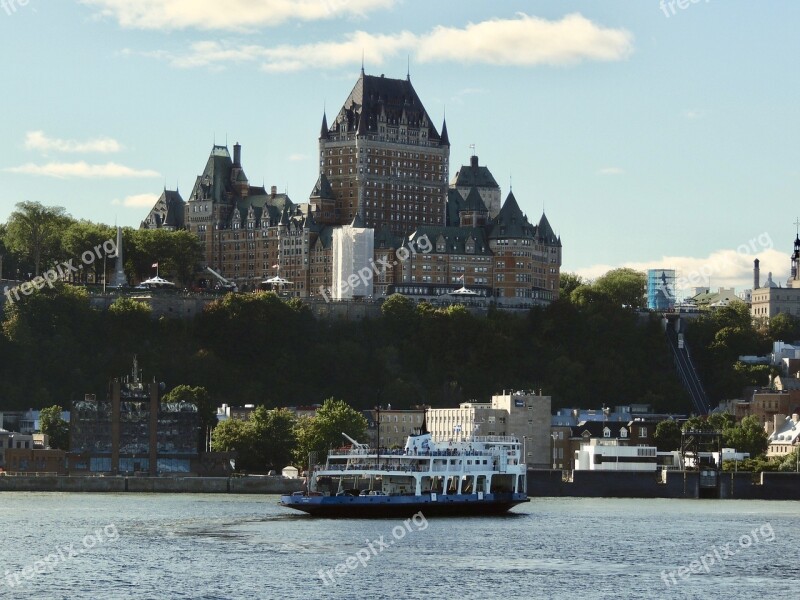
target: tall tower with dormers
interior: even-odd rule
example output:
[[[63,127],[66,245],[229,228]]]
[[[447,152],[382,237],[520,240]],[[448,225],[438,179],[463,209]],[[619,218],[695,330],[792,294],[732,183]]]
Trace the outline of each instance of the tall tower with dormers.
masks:
[[[332,211],[319,211],[315,217],[319,223],[344,225],[359,216],[367,227],[404,236],[422,226],[444,226],[445,220],[450,145],[445,122],[440,135],[411,83],[410,78],[398,79],[367,75],[362,68],[358,81],[329,126],[325,114],[319,141],[320,177],[326,179],[333,196]]]

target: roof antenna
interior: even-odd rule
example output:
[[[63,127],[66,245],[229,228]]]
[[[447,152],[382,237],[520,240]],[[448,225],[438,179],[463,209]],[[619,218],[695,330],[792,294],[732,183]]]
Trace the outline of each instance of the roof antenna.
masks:
[[[365,52],[362,46],[362,53],[361,70],[361,74],[363,77],[364,73],[364,56]]]
[[[410,81],[410,54],[408,54],[407,57],[407,81]]]

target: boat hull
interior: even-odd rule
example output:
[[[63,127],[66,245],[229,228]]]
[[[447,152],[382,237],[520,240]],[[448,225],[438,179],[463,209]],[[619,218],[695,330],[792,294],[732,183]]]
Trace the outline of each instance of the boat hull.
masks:
[[[486,516],[506,513],[514,506],[529,501],[525,494],[511,493],[487,494],[480,500],[477,495],[369,496],[281,496],[280,505],[305,512],[313,516],[333,518],[399,518],[410,517],[420,511],[426,516]]]

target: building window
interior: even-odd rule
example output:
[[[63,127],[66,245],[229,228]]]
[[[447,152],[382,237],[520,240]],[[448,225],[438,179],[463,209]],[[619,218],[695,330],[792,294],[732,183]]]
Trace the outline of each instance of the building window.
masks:
[[[639,432],[639,437],[642,438],[646,438],[647,436],[647,428],[645,427],[640,427]]]

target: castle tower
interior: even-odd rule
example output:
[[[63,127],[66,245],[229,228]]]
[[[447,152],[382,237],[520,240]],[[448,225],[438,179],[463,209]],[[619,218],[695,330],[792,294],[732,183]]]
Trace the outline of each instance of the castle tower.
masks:
[[[445,222],[445,205],[448,185],[449,139],[438,132],[409,79],[396,79],[367,75],[362,71],[353,89],[329,127],[325,115],[319,140],[321,158],[320,173],[328,178],[334,197],[334,208],[332,217],[318,216],[319,223],[346,225],[359,215],[367,227],[377,229],[385,228],[395,235],[407,235],[421,226],[443,226]]]

